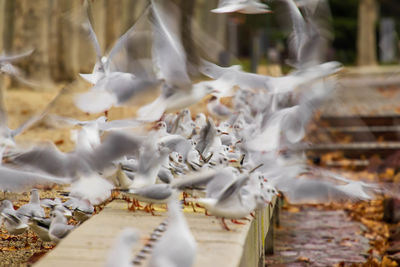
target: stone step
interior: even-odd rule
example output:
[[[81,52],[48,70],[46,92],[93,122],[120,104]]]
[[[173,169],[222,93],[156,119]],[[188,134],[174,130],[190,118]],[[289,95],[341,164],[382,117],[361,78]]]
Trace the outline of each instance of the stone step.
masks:
[[[351,142],[376,142],[377,140],[384,141],[400,141],[400,126],[396,126],[361,126],[339,127],[329,127],[323,130],[328,132],[331,134],[338,135],[351,136]]]
[[[325,115],[321,116],[320,120],[321,124],[328,126],[335,127],[343,127],[366,126],[385,126],[400,125],[400,115],[393,114],[395,115],[385,115],[369,116],[365,115],[359,116],[329,116]]]
[[[338,143],[320,144],[315,144],[305,149],[310,157],[320,156],[326,153],[330,153],[340,151],[342,152],[345,158],[353,159],[357,159],[368,158],[372,156],[377,155],[381,157],[381,158],[385,158],[396,152],[400,149],[400,142],[361,142],[357,143],[353,143],[343,144]]]
[[[322,167],[333,168],[345,169],[349,170],[358,171],[365,170],[369,165],[369,160],[351,159],[345,159],[341,160],[332,160],[324,162],[321,162]]]

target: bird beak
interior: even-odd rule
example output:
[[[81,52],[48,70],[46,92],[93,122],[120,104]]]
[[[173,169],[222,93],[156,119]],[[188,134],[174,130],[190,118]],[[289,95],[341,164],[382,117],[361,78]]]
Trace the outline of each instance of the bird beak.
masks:
[[[227,132],[221,132],[222,135],[229,135],[229,133]]]
[[[236,163],[238,161],[236,159],[232,159],[228,161],[231,163]]]
[[[282,197],[282,195],[279,191],[277,194],[278,197]]]
[[[265,178],[264,177],[264,182],[268,182],[269,181]]]

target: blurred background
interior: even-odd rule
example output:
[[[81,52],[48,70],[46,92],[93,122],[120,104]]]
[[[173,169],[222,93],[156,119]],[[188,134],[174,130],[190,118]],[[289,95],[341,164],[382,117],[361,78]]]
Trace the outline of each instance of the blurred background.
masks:
[[[34,54],[16,64],[25,71],[29,78],[37,80],[48,80],[57,82],[74,80],[79,72],[87,73],[91,71],[96,60],[94,50],[90,42],[82,33],[79,20],[75,15],[83,10],[83,1],[79,0],[0,0],[0,50],[4,53],[16,53],[29,49],[34,49]],[[399,60],[399,43],[398,36],[400,3],[396,0],[329,0],[330,10],[316,1],[316,14],[320,14],[326,24],[327,38],[331,43],[326,54],[326,60],[336,60],[348,65],[398,64]],[[238,14],[227,15],[208,12],[217,6],[219,0],[176,0],[184,11],[192,15],[193,20],[215,43],[207,41],[220,64],[227,65],[240,61],[246,69],[256,72],[259,65],[270,64],[279,64],[284,66],[287,50],[286,40],[290,29],[281,27],[281,20],[289,20],[279,12],[249,16]],[[145,0],[90,0],[90,18],[102,49],[106,52],[120,36],[133,25],[149,2]],[[274,11],[276,1],[265,1]]]

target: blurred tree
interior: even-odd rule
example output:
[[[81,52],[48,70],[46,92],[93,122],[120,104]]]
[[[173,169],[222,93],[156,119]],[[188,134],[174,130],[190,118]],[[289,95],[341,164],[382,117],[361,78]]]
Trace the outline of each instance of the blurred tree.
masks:
[[[187,55],[187,59],[189,63],[188,68],[189,73],[193,75],[197,75],[197,67],[194,67],[199,65],[199,56],[195,48],[193,36],[192,17],[193,19],[196,4],[196,0],[189,1],[185,0],[181,0],[179,4],[181,11],[180,26],[183,46],[185,50]]]
[[[356,56],[356,47],[357,25],[357,12],[358,4],[359,0],[349,0],[345,1],[341,0],[329,0],[330,5],[333,19],[334,38],[333,45],[334,51],[334,55],[335,59],[346,64],[354,64]]]
[[[376,46],[377,48],[376,35],[376,26],[378,15],[378,4],[376,0],[360,0],[359,4],[358,13],[358,23],[357,46],[357,64],[361,66],[368,65],[376,65],[377,63]]]
[[[33,79],[45,81],[50,79],[49,54],[49,31],[50,1],[40,1],[20,0],[15,2],[14,11],[14,25],[12,51],[17,52],[25,51],[28,49],[35,49],[34,53],[25,59],[21,60],[19,64]]]

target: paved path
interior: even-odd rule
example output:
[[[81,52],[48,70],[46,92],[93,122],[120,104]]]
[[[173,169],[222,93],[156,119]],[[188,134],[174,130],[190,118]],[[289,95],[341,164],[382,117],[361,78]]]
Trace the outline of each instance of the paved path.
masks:
[[[326,102],[321,110],[324,115],[344,116],[353,115],[383,115],[400,114],[400,75],[386,74],[386,75],[377,76],[371,76],[339,77],[338,85],[332,99]]]
[[[281,226],[275,229],[275,255],[266,258],[266,266],[276,267],[287,266],[333,266],[341,262],[348,263],[361,263],[365,261],[366,252],[369,247],[367,239],[360,235],[362,225],[350,220],[344,211],[339,210],[333,211],[320,210],[314,207],[307,207],[299,212],[290,212],[283,209],[281,213]]]

